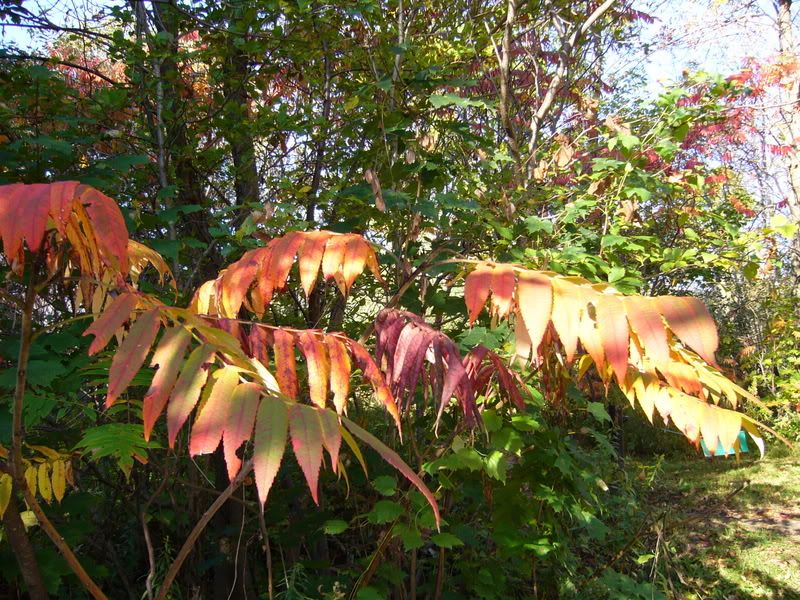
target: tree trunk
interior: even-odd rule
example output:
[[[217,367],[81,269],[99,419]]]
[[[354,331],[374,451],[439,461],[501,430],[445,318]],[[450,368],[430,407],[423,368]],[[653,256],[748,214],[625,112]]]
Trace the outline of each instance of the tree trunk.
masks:
[[[786,93],[782,103],[781,116],[786,145],[790,146],[791,150],[787,155],[787,165],[789,181],[789,192],[786,196],[792,222],[798,226],[791,243],[791,266],[793,277],[793,291],[796,297],[800,299],[800,103],[800,78],[795,75],[791,86]],[[796,50],[792,26],[792,0],[777,0],[776,5],[778,16],[778,35],[781,54],[788,59],[795,60]]]
[[[3,526],[17,562],[31,600],[45,600],[49,597],[44,583],[34,551],[16,504],[16,498],[12,498],[2,518]]]

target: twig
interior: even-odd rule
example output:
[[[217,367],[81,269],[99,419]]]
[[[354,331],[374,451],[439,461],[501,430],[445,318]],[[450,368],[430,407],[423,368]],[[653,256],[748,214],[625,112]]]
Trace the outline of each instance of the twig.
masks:
[[[170,566],[160,587],[156,600],[165,600],[172,584],[186,559],[193,549],[196,542],[212,518],[242,483],[253,468],[253,462],[251,458],[243,464],[239,473],[229,485],[211,505],[196,524],[187,538],[176,557]]]

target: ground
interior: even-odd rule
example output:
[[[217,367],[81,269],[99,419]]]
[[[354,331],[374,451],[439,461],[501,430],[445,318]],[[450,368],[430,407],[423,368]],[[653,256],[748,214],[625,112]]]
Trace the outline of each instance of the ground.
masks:
[[[655,485],[648,498],[649,515],[653,525],[646,535],[652,557],[648,567],[672,598],[737,600],[760,599],[800,599],[800,453],[755,460],[750,456],[737,463],[733,458],[691,459],[664,462],[652,471]],[[648,473],[648,466],[641,465],[640,477]]]

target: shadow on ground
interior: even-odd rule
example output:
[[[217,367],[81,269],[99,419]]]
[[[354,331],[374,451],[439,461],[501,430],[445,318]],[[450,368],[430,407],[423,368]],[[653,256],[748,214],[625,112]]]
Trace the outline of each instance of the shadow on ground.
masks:
[[[730,600],[769,599],[800,599],[800,456],[756,461],[748,457],[737,464],[733,459],[689,460],[667,463],[648,499],[652,515],[660,515],[647,542],[654,556],[655,566],[652,571],[669,597],[680,599],[700,598]]]

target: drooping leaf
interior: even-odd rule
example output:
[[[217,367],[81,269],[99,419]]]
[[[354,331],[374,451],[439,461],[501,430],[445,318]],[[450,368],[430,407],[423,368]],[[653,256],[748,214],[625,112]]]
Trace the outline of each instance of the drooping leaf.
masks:
[[[501,319],[506,319],[509,315],[513,305],[516,282],[514,271],[511,265],[499,263],[495,265],[492,271],[491,287],[492,293],[492,312]]]
[[[464,292],[464,297],[468,312],[468,317],[470,324],[474,323],[487,300],[491,290],[492,276],[493,268],[489,265],[485,263],[479,263],[475,269],[468,276],[465,283]]]
[[[711,365],[716,366],[715,352],[719,342],[716,326],[705,304],[697,298],[689,297],[662,296],[655,299],[659,310],[666,320],[669,327],[680,339],[684,343]]]
[[[64,496],[66,491],[66,466],[63,460],[55,460],[52,464],[52,470],[51,479],[53,495],[58,502],[60,503]]]
[[[202,345],[192,351],[184,364],[170,396],[167,408],[168,439],[170,448],[173,448],[178,433],[198,401],[201,391],[207,380],[209,373],[208,365],[214,360],[214,349],[209,345]]]
[[[631,328],[642,344],[646,355],[656,364],[662,364],[669,360],[669,345],[665,325],[660,313],[658,312],[654,299],[645,297],[627,297],[623,299],[626,311]]]
[[[336,414],[329,410],[319,409],[316,411],[320,424],[321,437],[323,445],[330,455],[332,470],[337,473],[341,439],[340,426]]]
[[[299,259],[299,265],[301,285],[307,297],[309,297],[316,283],[327,241],[330,234],[325,231],[312,231],[305,234],[305,241]]]
[[[113,357],[109,373],[109,385],[105,405],[109,408],[118,397],[127,387],[141,367],[154,341],[160,326],[159,309],[151,309],[140,316],[132,325],[128,334]]]
[[[279,469],[286,446],[288,429],[288,416],[287,405],[280,399],[267,396],[263,398],[260,404],[256,420],[254,439],[254,452],[253,457],[255,478],[259,499],[262,505],[266,503],[269,492]]]
[[[342,420],[345,427],[355,436],[371,447],[388,463],[392,466],[411,482],[423,495],[429,503],[433,511],[437,528],[439,527],[441,519],[437,503],[434,496],[417,474],[392,450],[377,438],[367,431],[348,419],[344,418]]]
[[[331,365],[326,345],[319,335],[311,331],[303,331],[297,334],[297,341],[304,354],[308,371],[308,382],[311,400],[318,407],[325,408],[327,402],[328,388],[330,377]]]
[[[611,366],[619,381],[624,381],[628,368],[629,338],[629,328],[624,305],[620,297],[610,294],[598,294],[595,301],[598,328],[602,341],[606,359]]]
[[[584,287],[563,278],[553,278],[551,282],[553,287],[553,298],[552,323],[565,349],[567,362],[573,362],[577,348],[579,325],[582,313],[586,310],[586,299]]]
[[[175,383],[189,343],[191,335],[188,330],[181,326],[177,326],[166,330],[153,355],[150,365],[158,368],[153,378],[151,385],[144,398],[143,405],[144,438],[149,441],[154,424],[163,411]]]
[[[239,369],[226,365],[217,372],[210,395],[202,407],[191,429],[189,448],[189,455],[207,454],[215,451],[222,439],[224,430],[229,418],[228,410],[231,403],[231,397],[239,382],[240,374]]]
[[[298,462],[305,477],[315,503],[319,505],[318,494],[318,484],[319,472],[322,461],[322,429],[320,420],[315,411],[321,409],[298,403],[290,405],[288,412],[289,420],[289,427],[293,450]]]
[[[337,413],[342,414],[344,410],[350,387],[351,364],[350,357],[344,342],[337,337],[329,334],[325,338],[330,364],[330,386],[333,393],[333,400]]]
[[[229,477],[231,481],[235,478],[241,467],[242,462],[236,453],[242,444],[249,439],[253,431],[260,400],[261,388],[256,383],[246,382],[236,386],[230,398],[227,418],[223,433],[223,449]]]
[[[298,397],[298,386],[296,370],[295,345],[295,338],[293,334],[287,331],[280,329],[276,329],[273,334],[274,336],[274,349],[276,372],[276,378],[282,393],[291,398],[296,400]]]
[[[130,317],[138,302],[138,296],[134,293],[126,292],[119,295],[112,301],[98,318],[83,332],[82,336],[91,335],[95,336],[89,347],[88,352],[90,356],[102,350]]]

